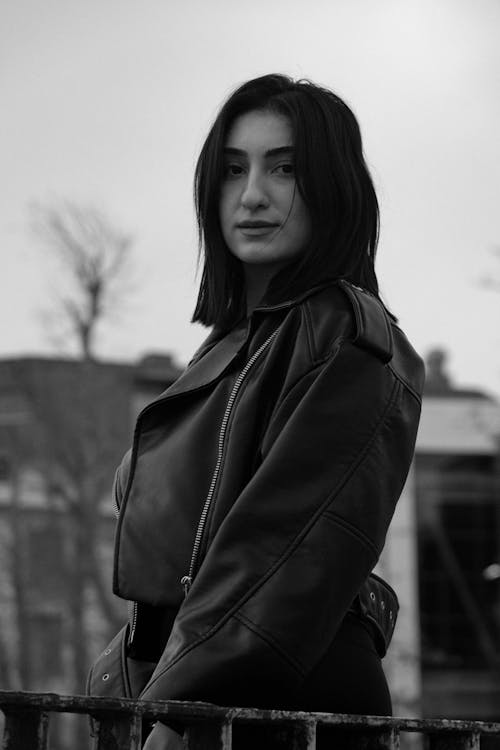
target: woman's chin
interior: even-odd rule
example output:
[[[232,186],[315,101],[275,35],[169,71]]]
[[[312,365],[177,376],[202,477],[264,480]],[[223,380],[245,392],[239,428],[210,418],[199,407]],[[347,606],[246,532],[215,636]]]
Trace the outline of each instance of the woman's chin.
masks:
[[[259,266],[259,265],[266,266],[285,265],[294,259],[286,254],[288,253],[277,252],[269,248],[257,247],[247,247],[243,249],[239,249],[233,253],[244,265]]]

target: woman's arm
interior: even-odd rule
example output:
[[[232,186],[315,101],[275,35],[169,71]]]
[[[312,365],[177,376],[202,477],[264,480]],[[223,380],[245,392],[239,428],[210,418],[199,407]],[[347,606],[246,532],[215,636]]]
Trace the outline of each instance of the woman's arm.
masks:
[[[159,722],[157,722],[149,735],[143,748],[143,750],[184,750],[185,746],[181,735],[163,724]]]
[[[344,615],[376,561],[411,462],[420,410],[419,393],[394,369],[369,352],[347,342],[304,376],[277,406],[262,443],[262,461],[217,532],[177,618],[169,642],[142,698],[203,700],[234,705],[278,705],[279,697],[287,703],[330,643]],[[421,364],[414,354],[410,364],[416,371],[415,382],[421,386]]]

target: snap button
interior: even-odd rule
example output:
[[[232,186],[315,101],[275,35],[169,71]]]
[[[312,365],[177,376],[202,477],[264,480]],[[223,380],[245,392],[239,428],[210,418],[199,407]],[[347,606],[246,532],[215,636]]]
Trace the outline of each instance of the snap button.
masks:
[[[391,621],[393,618],[393,613],[391,609],[389,612],[389,617]]]
[[[371,592],[370,593],[370,597],[372,601],[375,601],[376,599],[375,593],[373,591]]]
[[[108,680],[110,676],[109,673],[105,673],[102,677],[103,682]]]
[[[386,605],[384,600],[381,601],[381,606],[382,610],[385,610]]]
[[[105,655],[109,655],[111,652],[111,648],[107,648],[104,652]]]

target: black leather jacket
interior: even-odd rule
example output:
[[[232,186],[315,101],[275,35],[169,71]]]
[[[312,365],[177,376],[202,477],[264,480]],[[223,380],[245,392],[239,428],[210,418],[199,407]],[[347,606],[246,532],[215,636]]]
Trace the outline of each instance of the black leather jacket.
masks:
[[[141,699],[200,699],[235,705],[275,705],[278,694],[284,706],[326,651],[336,631],[378,559],[412,459],[421,405],[423,363],[377,298],[342,280],[315,288],[300,298],[274,306],[263,306],[221,338],[212,333],[180,378],[138,417],[133,446],[116,475],[116,499],[120,509],[115,548],[114,591],[120,597],[136,601],[129,636],[131,649],[148,640],[146,612],[171,612],[172,631]]]

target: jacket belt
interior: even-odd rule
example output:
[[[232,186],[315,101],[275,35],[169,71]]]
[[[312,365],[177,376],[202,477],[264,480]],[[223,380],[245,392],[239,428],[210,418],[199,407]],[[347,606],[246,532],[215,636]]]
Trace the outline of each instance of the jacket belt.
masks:
[[[393,634],[399,609],[399,603],[396,593],[388,583],[372,572],[361,588],[351,606],[350,611],[369,623],[374,636],[375,646],[380,657],[385,656]]]

